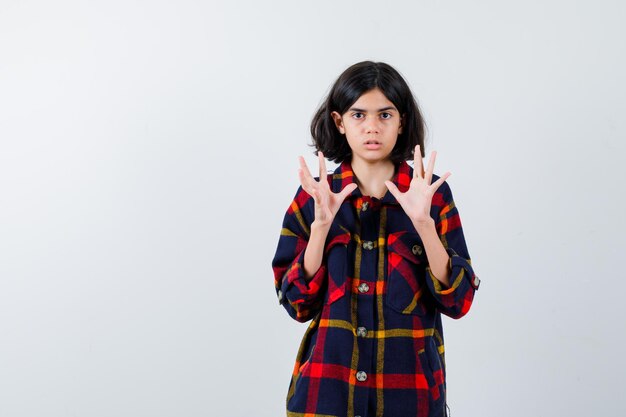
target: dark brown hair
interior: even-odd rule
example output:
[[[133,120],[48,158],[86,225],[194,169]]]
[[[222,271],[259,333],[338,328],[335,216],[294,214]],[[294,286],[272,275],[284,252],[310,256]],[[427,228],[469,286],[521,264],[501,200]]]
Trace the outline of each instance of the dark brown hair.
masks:
[[[352,152],[345,137],[339,132],[331,115],[334,110],[342,115],[358,100],[361,95],[373,89],[377,88],[395,105],[403,119],[402,133],[398,135],[396,144],[389,157],[394,164],[407,160],[412,160],[415,146],[419,143],[422,158],[424,153],[425,124],[417,103],[408,85],[399,72],[389,65],[382,62],[363,61],[349,67],[339,76],[313,118],[310,129],[313,141],[312,145],[318,151],[323,151],[325,157],[336,163],[340,163],[352,157]]]

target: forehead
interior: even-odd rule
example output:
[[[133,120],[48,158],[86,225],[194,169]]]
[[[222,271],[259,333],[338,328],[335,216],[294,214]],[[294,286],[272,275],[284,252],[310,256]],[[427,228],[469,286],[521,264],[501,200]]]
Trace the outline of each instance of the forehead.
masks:
[[[397,110],[395,106],[383,93],[380,89],[376,88],[363,93],[351,107],[351,108],[355,108],[372,111],[376,111],[380,109],[386,109]]]

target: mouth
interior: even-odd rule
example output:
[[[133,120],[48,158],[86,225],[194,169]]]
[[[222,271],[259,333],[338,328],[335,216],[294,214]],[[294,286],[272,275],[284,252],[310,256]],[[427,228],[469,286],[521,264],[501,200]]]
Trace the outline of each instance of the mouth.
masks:
[[[366,149],[371,150],[376,150],[381,148],[382,147],[382,143],[378,141],[374,140],[368,140],[364,145]]]

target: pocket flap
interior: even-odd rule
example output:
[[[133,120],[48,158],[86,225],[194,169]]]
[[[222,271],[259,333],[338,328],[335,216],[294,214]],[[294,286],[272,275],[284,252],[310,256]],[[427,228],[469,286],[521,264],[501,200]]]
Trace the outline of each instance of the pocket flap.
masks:
[[[425,253],[421,239],[417,233],[407,231],[398,232],[389,234],[387,240],[388,249],[390,253],[394,253],[415,264],[419,264],[424,262]]]
[[[404,314],[424,315],[427,310],[424,298],[425,281],[423,282],[424,267],[426,263],[425,254],[418,234],[410,231],[403,231],[389,234],[387,238],[387,277],[386,302],[393,309]]]

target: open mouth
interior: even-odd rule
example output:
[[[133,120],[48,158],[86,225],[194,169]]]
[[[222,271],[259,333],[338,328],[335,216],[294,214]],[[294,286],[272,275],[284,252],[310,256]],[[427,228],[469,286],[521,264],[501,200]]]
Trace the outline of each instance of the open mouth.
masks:
[[[370,140],[370,141],[365,142],[365,148],[371,150],[378,150],[382,148],[382,144],[379,142],[374,140]]]

